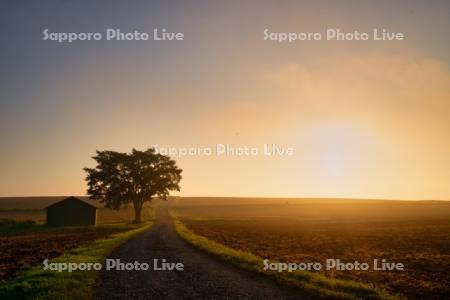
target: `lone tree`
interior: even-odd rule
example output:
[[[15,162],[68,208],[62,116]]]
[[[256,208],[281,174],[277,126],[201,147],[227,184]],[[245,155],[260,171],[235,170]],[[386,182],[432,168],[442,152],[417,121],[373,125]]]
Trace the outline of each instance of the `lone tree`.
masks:
[[[149,202],[155,197],[167,200],[170,191],[180,191],[179,183],[181,179],[181,174],[182,170],[177,167],[175,160],[170,159],[170,157],[157,153],[153,147],[145,151],[140,151],[133,149],[131,153],[124,153],[112,151],[96,151],[97,155],[92,157],[97,163],[96,168],[83,168],[87,173],[88,194],[91,199],[98,200],[107,207],[118,210],[132,202],[135,212],[135,222],[141,222],[141,214],[142,208],[145,202]]]

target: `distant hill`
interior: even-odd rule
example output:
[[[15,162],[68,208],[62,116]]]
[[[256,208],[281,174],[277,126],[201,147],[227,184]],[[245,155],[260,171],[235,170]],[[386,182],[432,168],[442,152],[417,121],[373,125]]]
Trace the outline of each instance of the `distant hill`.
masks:
[[[322,198],[262,198],[218,197],[170,197],[173,205],[177,206],[182,205],[195,206],[197,205],[202,206],[206,205],[210,206],[219,205],[217,206],[230,205],[255,205],[300,204],[308,204],[321,205],[333,204],[362,205],[387,204],[391,207],[396,204],[404,206],[411,205],[415,207],[419,207],[423,204],[428,207],[432,204],[436,206],[446,207],[450,205],[450,201],[410,201],[394,200],[364,199],[344,199]],[[48,206],[69,196],[37,196],[35,197],[0,197],[0,211],[11,210],[41,210]],[[104,206],[96,201],[89,200],[87,196],[75,196],[98,207]]]
[[[199,205],[201,206],[206,205],[250,205],[273,204],[367,204],[371,205],[376,204],[387,204],[391,205],[396,204],[410,204],[417,205],[422,203],[428,205],[432,203],[446,205],[450,204],[450,201],[426,200],[400,200],[378,199],[343,198],[293,198],[255,197],[177,197],[172,200],[174,205],[188,205],[192,206]]]

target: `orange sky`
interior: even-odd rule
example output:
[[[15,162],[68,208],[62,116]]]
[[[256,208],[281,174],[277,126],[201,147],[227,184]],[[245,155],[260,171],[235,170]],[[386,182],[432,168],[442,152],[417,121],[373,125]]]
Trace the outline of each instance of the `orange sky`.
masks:
[[[49,44],[36,39],[33,23],[21,29],[27,33],[18,41],[11,39],[30,61],[30,66],[21,65],[19,55],[13,51],[5,53],[1,62],[10,69],[10,83],[4,81],[2,107],[0,163],[0,196],[23,195],[83,195],[86,189],[82,167],[94,165],[90,157],[98,150],[130,151],[132,147],[144,149],[156,144],[169,147],[214,147],[218,143],[262,148],[264,143],[294,148],[294,155],[283,157],[258,155],[253,157],[195,156],[176,158],[184,170],[181,195],[226,196],[335,197],[407,199],[450,199],[450,77],[448,49],[449,24],[442,11],[449,6],[444,3],[432,7],[404,2],[389,6],[389,2],[370,5],[365,2],[337,6],[290,3],[279,5],[268,2],[255,12],[254,5],[244,4],[238,12],[233,4],[180,8],[160,7],[165,18],[153,22],[143,7],[131,7],[132,14],[116,19],[111,11],[100,21],[85,15],[88,30],[101,30],[103,22],[112,26],[130,26],[149,30],[157,26],[185,32],[186,41],[173,43],[89,43],[66,45]],[[262,41],[264,28],[281,31],[318,31],[337,26],[344,29],[368,30],[379,26],[406,33],[406,41],[382,42],[341,42],[313,41],[290,44]],[[42,15],[37,12],[35,22],[57,28],[81,29],[85,27],[60,19],[41,22]],[[22,43],[33,45],[33,50],[24,50]]]

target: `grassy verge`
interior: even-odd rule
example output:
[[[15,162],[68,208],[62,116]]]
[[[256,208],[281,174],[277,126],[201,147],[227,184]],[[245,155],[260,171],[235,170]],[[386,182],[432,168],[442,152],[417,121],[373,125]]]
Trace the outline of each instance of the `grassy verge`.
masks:
[[[333,279],[328,278],[323,275],[315,273],[303,271],[284,272],[268,271],[264,270],[263,259],[247,252],[233,249],[198,235],[189,230],[180,220],[174,219],[175,229],[181,238],[200,249],[217,257],[226,262],[247,270],[259,273],[274,279],[279,283],[300,288],[312,296],[317,298],[330,299],[399,299],[399,297],[388,294],[383,290],[353,281]]]
[[[93,270],[86,271],[62,272],[44,270],[42,265],[38,265],[0,286],[0,299],[87,299],[91,297],[92,293],[92,288],[95,282],[97,271]],[[103,239],[100,239],[90,244],[68,251],[63,255],[50,260],[49,263],[77,263],[98,262],[103,264],[104,259],[113,249],[133,236],[143,231],[151,226],[152,222],[149,222],[138,225],[130,224],[114,225],[121,226],[128,231],[115,234]]]

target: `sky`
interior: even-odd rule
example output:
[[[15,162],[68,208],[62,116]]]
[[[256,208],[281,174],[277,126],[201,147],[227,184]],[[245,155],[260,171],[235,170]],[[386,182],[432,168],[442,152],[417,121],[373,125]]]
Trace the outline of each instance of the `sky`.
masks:
[[[87,191],[83,167],[94,167],[95,150],[129,151],[133,148],[143,150],[156,145],[163,147],[214,147],[218,144],[229,144],[233,147],[256,146],[261,152],[254,156],[192,156],[174,157],[183,171],[180,196],[331,197],[450,200],[450,3],[446,1],[225,1],[135,1],[128,3],[121,1],[24,1],[0,3],[0,196],[84,195]],[[150,33],[155,28],[184,33],[184,41],[79,41],[64,43],[43,40],[43,31],[46,27],[51,32],[103,32],[108,28],[118,28],[124,32],[136,30]],[[274,32],[323,32],[329,28],[338,28],[346,32],[371,32],[375,28],[404,33],[403,41],[299,41],[291,43],[264,40],[264,29]],[[292,156],[262,155],[263,144],[274,144],[295,151]]]

